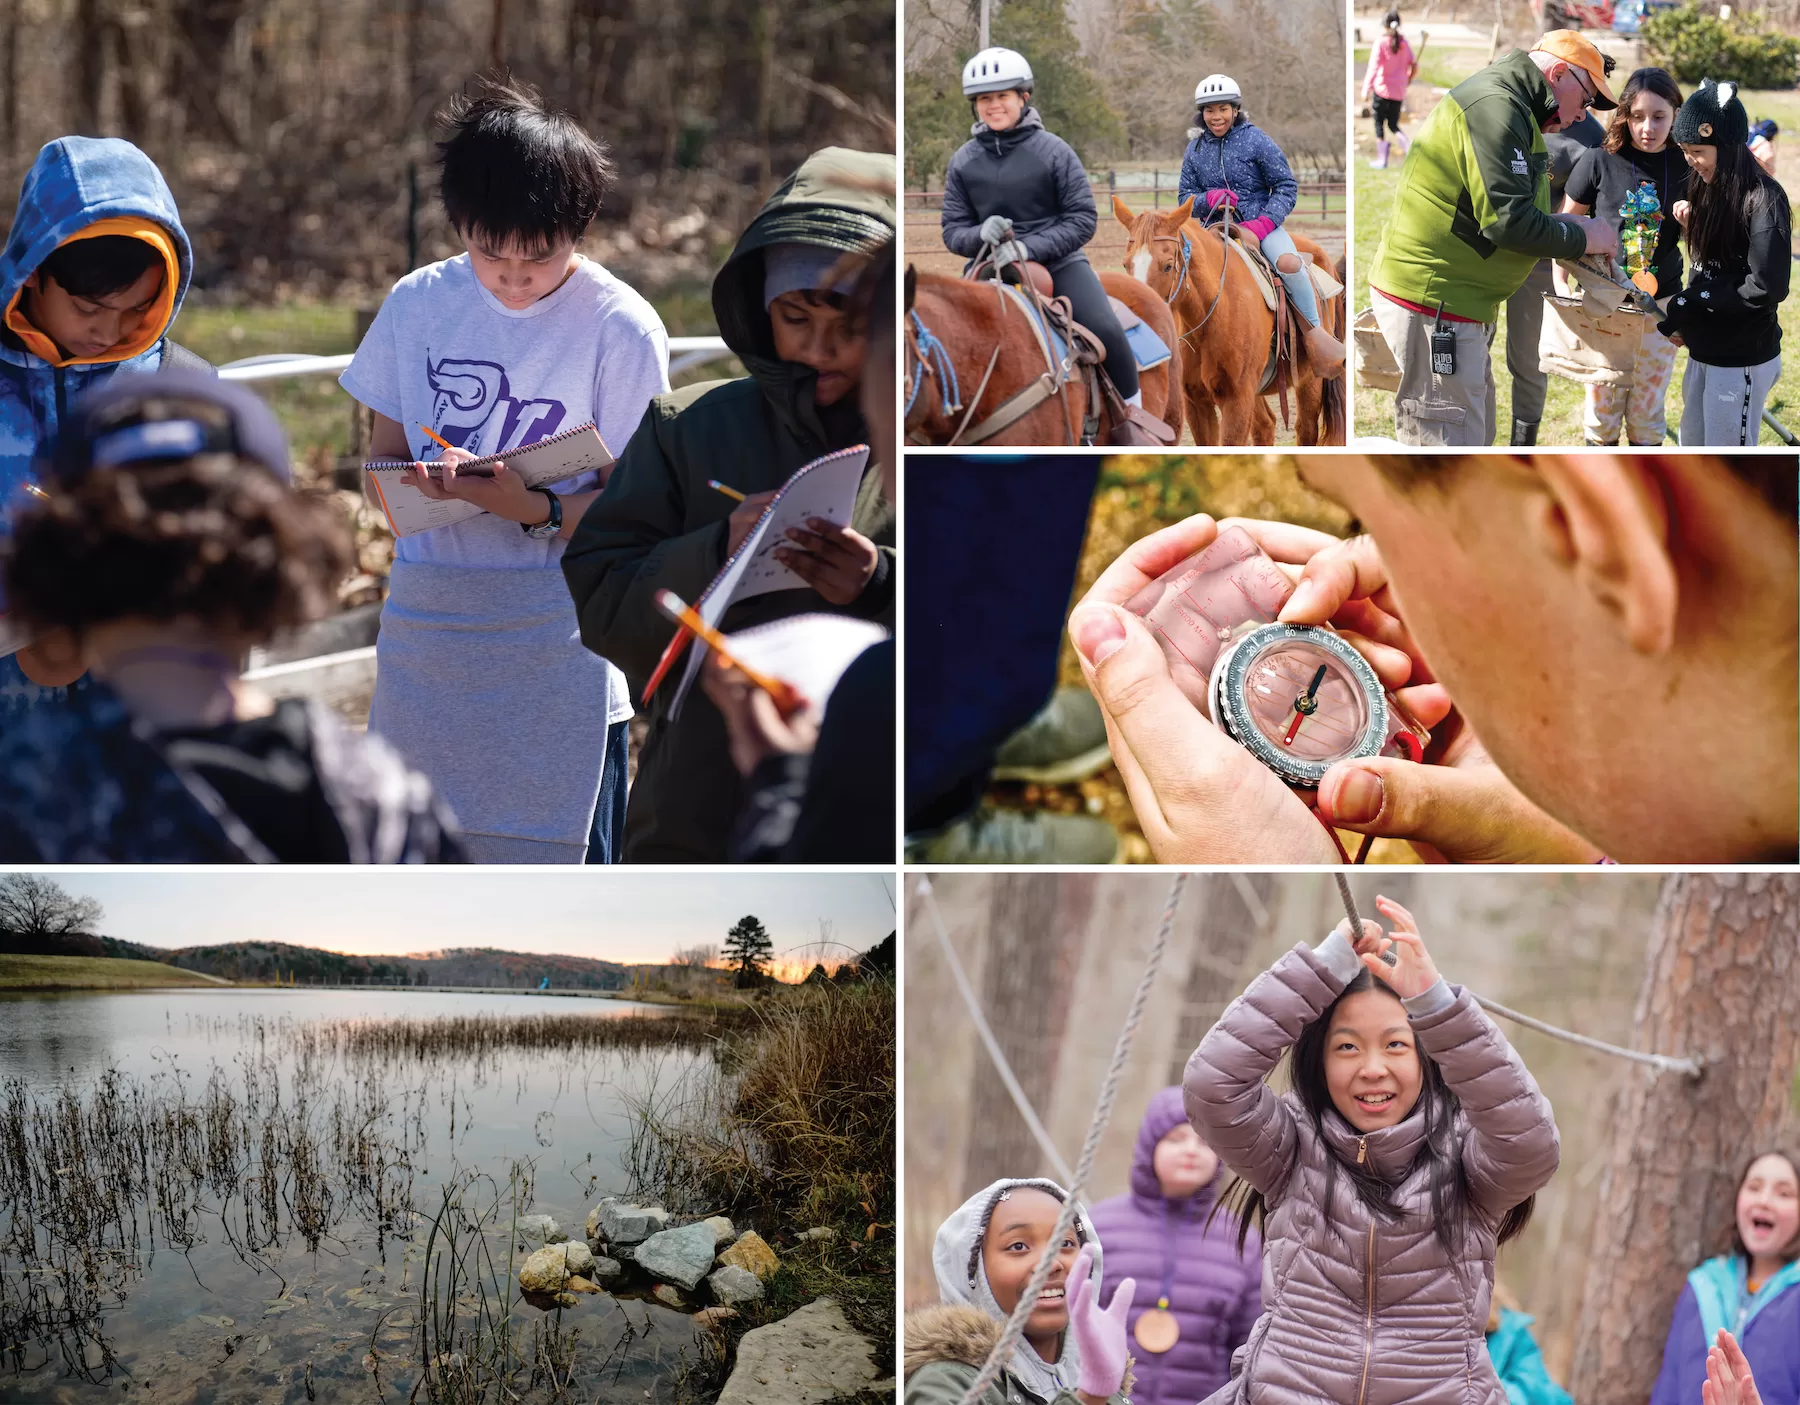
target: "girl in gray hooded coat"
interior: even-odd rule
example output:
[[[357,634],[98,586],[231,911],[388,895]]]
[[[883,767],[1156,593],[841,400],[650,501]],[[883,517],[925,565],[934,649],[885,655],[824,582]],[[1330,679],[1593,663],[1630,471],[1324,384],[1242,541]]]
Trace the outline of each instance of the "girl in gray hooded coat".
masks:
[[[1125,1328],[1135,1289],[1130,1278],[1120,1284],[1105,1312],[1096,1304],[1101,1282],[1100,1247],[1082,1207],[1060,1243],[1049,1242],[1068,1193],[1049,1179],[998,1180],[971,1197],[939,1227],[932,1254],[941,1305],[908,1313],[905,1322],[905,1405],[960,1405],[1000,1336],[1032,1273],[1047,1252],[1055,1255],[1053,1265],[1020,1338],[994,1382],[982,1395],[982,1405],[1127,1405],[1130,1371]]]
[[[1497,1247],[1524,1229],[1535,1192],[1548,1183],[1558,1164],[1559,1144],[1551,1108],[1515,1052],[1467,991],[1440,979],[1410,912],[1383,897],[1376,906],[1395,926],[1390,936],[1369,920],[1353,946],[1344,923],[1313,950],[1296,946],[1230,1005],[1187,1063],[1185,1108],[1201,1135],[1239,1179],[1223,1198],[1237,1213],[1240,1236],[1260,1222],[1264,1245],[1263,1312],[1212,1405],[1507,1405],[1484,1344]],[[1293,1090],[1279,1096],[1263,1081],[1291,1046]]]

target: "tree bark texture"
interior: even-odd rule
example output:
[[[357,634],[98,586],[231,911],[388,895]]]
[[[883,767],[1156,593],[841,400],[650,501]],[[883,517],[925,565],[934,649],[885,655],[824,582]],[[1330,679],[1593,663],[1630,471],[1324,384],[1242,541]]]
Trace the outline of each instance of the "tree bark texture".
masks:
[[[1752,1154],[1780,1144],[1793,1125],[1796,1064],[1800,1062],[1800,876],[1741,873],[1672,874],[1664,883],[1633,1028],[1633,1048],[1704,1060],[1701,1080],[1635,1068],[1614,1103],[1612,1149],[1603,1175],[1570,1390],[1585,1405],[1642,1405],[1654,1383],[1671,1317],[1687,1273],[1700,1262],[1727,1249],[1738,1177]]]

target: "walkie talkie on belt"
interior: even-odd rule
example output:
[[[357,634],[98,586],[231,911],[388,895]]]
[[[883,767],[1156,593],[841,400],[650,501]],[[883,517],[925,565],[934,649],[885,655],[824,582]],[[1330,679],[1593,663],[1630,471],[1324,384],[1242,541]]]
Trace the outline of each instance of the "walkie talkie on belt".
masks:
[[[1456,333],[1454,327],[1446,326],[1443,320],[1443,304],[1441,300],[1430,336],[1430,356],[1432,374],[1452,378],[1456,372]]]

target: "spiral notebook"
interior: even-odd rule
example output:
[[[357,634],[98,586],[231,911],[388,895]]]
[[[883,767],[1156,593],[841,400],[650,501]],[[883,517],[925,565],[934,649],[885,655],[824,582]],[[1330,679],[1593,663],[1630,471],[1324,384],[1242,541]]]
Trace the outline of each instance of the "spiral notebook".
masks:
[[[808,588],[807,583],[777,558],[774,551],[786,542],[786,532],[814,516],[841,526],[849,525],[869,456],[868,446],[859,445],[821,457],[801,467],[781,487],[743,541],[692,606],[714,628],[732,604],[770,591]],[[686,629],[679,627],[645,687],[642,700],[647,701],[693,638]],[[676,717],[697,673],[703,651],[692,651],[669,714]]]
[[[603,470],[615,460],[591,421],[524,448],[476,459],[462,465],[457,472],[468,475],[504,463],[509,471],[519,474],[528,487],[548,486],[583,473]],[[483,514],[483,509],[461,499],[435,500],[401,481],[402,475],[415,467],[411,461],[383,460],[365,464],[365,497],[381,511],[397,538],[445,527]]]

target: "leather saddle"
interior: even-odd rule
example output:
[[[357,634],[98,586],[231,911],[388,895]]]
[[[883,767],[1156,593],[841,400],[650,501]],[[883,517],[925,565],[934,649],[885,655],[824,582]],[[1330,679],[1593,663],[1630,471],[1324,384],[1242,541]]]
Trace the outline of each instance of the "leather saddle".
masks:
[[[1022,289],[1024,301],[1040,313],[1045,324],[1038,337],[1048,359],[1058,359],[1066,346],[1071,349],[1065,362],[1088,382],[1088,405],[1083,439],[1093,443],[1100,429],[1099,408],[1103,401],[1111,412],[1112,423],[1106,441],[1115,446],[1166,446],[1174,443],[1178,433],[1137,405],[1127,405],[1105,370],[1106,348],[1095,333],[1075,320],[1067,299],[1055,297],[1053,279],[1047,267],[1035,261],[1011,264],[997,271],[991,258],[975,261],[963,274],[966,281],[996,281]],[[1142,321],[1125,303],[1109,295],[1110,306],[1122,329],[1128,333]],[[1048,342],[1058,343],[1053,353]]]

